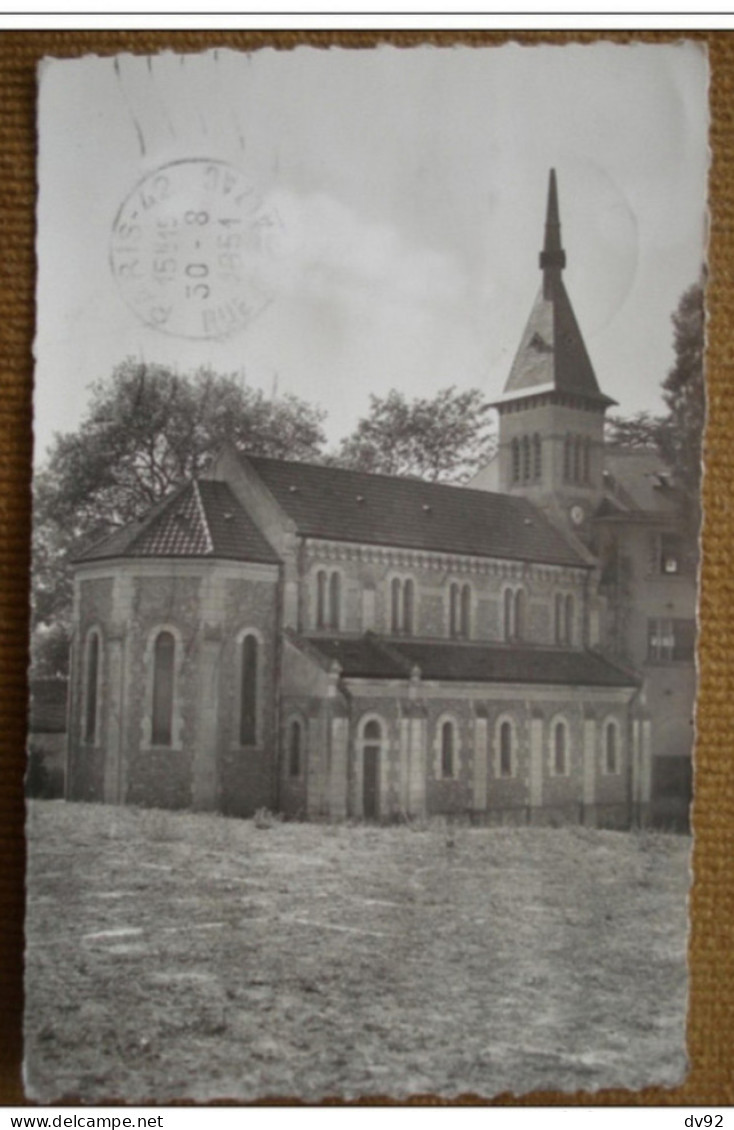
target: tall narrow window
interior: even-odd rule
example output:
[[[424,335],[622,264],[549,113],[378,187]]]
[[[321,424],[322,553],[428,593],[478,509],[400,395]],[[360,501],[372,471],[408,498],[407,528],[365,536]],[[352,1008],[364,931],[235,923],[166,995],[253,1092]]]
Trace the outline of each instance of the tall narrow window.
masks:
[[[564,598],[562,594],[558,593],[555,595],[554,612],[555,643],[560,646],[564,641],[564,623],[565,613]]]
[[[527,435],[523,437],[522,443],[523,463],[522,476],[524,482],[529,482],[531,477],[531,450],[529,437]]]
[[[511,724],[508,720],[501,722],[500,731],[500,762],[499,766],[500,776],[507,777],[512,775],[512,729]]]
[[[611,721],[606,724],[605,739],[605,769],[607,774],[616,774],[618,771],[618,756],[617,729],[615,723]]]
[[[461,592],[461,636],[466,639],[470,638],[471,632],[471,586],[466,582],[462,587]]]
[[[583,481],[585,484],[589,484],[591,479],[590,472],[591,441],[587,438],[584,442],[583,451]]]
[[[516,639],[521,640],[525,638],[525,592],[519,588],[515,594],[514,603],[514,635]]]
[[[512,479],[513,483],[519,482],[521,475],[521,467],[520,446],[518,438],[514,438],[511,443],[512,461]]]
[[[451,637],[455,638],[459,635],[460,629],[460,589],[458,583],[453,582],[450,587],[449,632]]]
[[[540,436],[536,433],[533,438],[533,477],[536,482],[541,480],[542,476],[542,449]]]
[[[558,721],[554,728],[554,771],[556,775],[565,775],[567,771],[567,753],[566,726],[562,721]]]
[[[573,481],[577,483],[581,483],[581,477],[582,438],[576,436],[573,446]]]
[[[397,634],[400,629],[400,609],[401,581],[397,578],[393,578],[391,585],[391,629],[393,634]]]
[[[505,641],[510,641],[513,636],[513,594],[512,590],[508,588],[504,594],[504,637]]]
[[[316,620],[316,628],[323,629],[326,625],[326,599],[327,577],[325,570],[320,570],[317,575],[317,597]]]
[[[172,727],[174,683],[175,640],[171,632],[164,630],[159,633],[154,644],[153,667],[152,720],[151,740],[153,745],[168,746],[172,745]]]
[[[412,635],[414,630],[414,583],[412,579],[408,579],[404,581],[403,590],[403,631],[408,635]]]
[[[258,643],[256,637],[248,633],[241,642],[240,661],[241,665],[240,680],[240,717],[239,736],[240,744],[244,746],[254,746],[257,742],[257,694],[258,672]]]
[[[329,584],[329,626],[334,629],[340,629],[341,597],[341,578],[339,572],[332,572]]]
[[[454,727],[452,721],[447,721],[443,723],[441,731],[441,776],[448,779],[454,775]]]
[[[572,466],[571,437],[567,434],[564,440],[564,451],[563,474],[564,481],[570,481],[572,476],[571,467]]]
[[[86,741],[90,743],[95,742],[97,734],[97,724],[98,702],[97,698],[99,663],[99,635],[94,629],[88,638],[86,664],[86,705],[84,735]]]
[[[569,645],[573,644],[574,608],[574,603],[572,595],[568,594],[565,598],[565,623],[564,642]]]
[[[301,772],[302,729],[299,720],[293,720],[289,728],[288,749],[288,755],[289,775],[292,777],[299,777]]]

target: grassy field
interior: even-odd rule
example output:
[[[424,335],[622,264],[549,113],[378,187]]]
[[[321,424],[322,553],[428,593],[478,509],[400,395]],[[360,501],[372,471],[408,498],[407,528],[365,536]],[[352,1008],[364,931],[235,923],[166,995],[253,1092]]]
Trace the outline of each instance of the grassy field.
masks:
[[[582,829],[449,829],[439,823],[424,829],[278,824],[268,828],[211,815],[109,808],[58,802],[32,802],[29,813],[26,1056],[27,1090],[42,1102],[75,1095],[86,1101],[287,1097],[317,1101],[327,1096],[495,1094],[556,1087],[569,1090],[679,1082],[685,1070],[686,901],[689,841],[683,837],[599,832]]]

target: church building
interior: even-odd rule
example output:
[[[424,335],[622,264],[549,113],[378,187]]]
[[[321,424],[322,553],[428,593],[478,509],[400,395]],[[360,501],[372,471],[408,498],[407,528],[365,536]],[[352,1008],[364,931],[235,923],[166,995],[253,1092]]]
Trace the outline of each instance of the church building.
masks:
[[[397,820],[444,814],[490,823],[577,822],[621,827],[648,820],[656,763],[661,758],[691,765],[695,571],[680,539],[677,496],[654,453],[604,451],[604,414],[613,401],[600,390],[565,288],[555,173],[551,173],[539,291],[501,398],[498,454],[466,488],[221,451],[204,477],[183,484],[142,521],[108,537],[77,560],[67,753],[67,795],[72,799],[206,809],[246,816],[265,806],[293,818]]]

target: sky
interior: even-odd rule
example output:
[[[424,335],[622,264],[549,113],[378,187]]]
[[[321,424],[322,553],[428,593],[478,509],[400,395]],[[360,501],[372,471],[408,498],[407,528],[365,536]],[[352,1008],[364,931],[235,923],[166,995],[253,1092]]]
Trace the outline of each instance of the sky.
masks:
[[[46,61],[40,78],[35,454],[41,462],[54,435],[80,427],[92,385],[128,356],[191,372],[204,364],[267,393],[292,393],[324,408],[330,445],[352,430],[371,397],[397,389],[408,397],[429,396],[450,385],[479,388],[490,399],[500,395],[540,282],[539,265],[549,168],[557,172],[568,290],[601,387],[627,413],[661,410],[660,384],[673,362],[671,313],[705,261],[708,63],[700,45],[616,45],[601,42],[594,45],[271,50]],[[201,158],[227,163],[250,190],[259,214],[272,222],[265,269],[256,278],[266,300],[229,335],[196,339],[181,334],[189,309],[179,311],[178,329],[170,334],[148,324],[113,268],[112,233],[134,208],[136,187],[174,161],[188,170]],[[210,208],[209,197],[178,199],[179,208]],[[149,214],[167,222],[163,203]]]

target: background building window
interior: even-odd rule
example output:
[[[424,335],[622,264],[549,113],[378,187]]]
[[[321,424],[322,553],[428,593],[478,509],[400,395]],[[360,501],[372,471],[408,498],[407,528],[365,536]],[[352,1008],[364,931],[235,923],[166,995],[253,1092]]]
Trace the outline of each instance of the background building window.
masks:
[[[565,613],[564,598],[562,594],[557,593],[555,597],[554,610],[555,641],[558,646],[564,643],[564,626]]]
[[[258,671],[258,642],[254,635],[248,634],[243,639],[240,646],[241,667],[240,678],[240,719],[239,734],[240,744],[244,746],[255,746],[257,741],[257,693]]]
[[[531,478],[531,450],[529,436],[524,436],[522,442],[523,463],[522,474],[523,482],[529,482]]]
[[[564,642],[568,645],[573,645],[573,639],[574,603],[572,595],[568,594],[565,598],[564,635]]]
[[[154,643],[153,662],[152,723],[151,740],[153,745],[168,746],[172,745],[172,728],[174,685],[175,639],[171,632],[163,630],[159,633]]]
[[[455,747],[454,726],[451,721],[446,721],[442,724],[441,733],[441,776],[444,778],[451,778],[454,774],[454,767]]]
[[[86,742],[92,743],[97,741],[98,694],[99,658],[99,633],[94,629],[88,637],[87,644],[86,667],[86,691],[84,736]]]
[[[670,533],[664,533],[660,535],[659,566],[660,573],[667,575],[679,574],[682,570],[683,559],[682,546],[682,541],[678,534]]]
[[[450,585],[449,600],[449,633],[451,638],[457,638],[460,633],[460,588],[458,583],[454,582]]]
[[[693,661],[695,654],[695,643],[696,627],[695,620],[689,619],[661,618],[649,618],[648,623],[648,660],[655,662]]]

